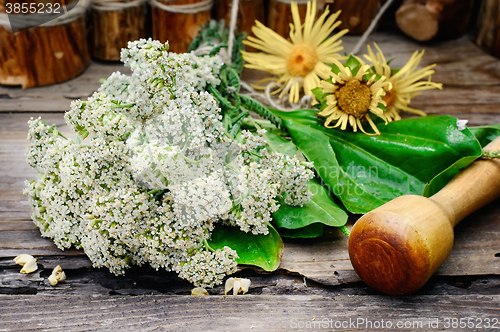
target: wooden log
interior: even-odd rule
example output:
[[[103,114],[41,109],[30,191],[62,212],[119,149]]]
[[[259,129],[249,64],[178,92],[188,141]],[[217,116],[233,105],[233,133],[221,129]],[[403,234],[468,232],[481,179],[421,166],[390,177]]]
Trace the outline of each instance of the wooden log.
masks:
[[[83,16],[73,21],[64,25],[45,27],[37,27],[13,33],[5,27],[0,26],[0,84],[11,85],[20,85],[24,88],[48,85],[68,80],[83,72],[90,62],[87,44],[85,17]],[[0,12],[5,13],[5,6],[0,6]],[[50,3],[62,3],[56,0]]]
[[[473,35],[473,39],[475,43],[488,53],[500,58],[500,3],[496,0],[482,0],[480,10],[478,15],[476,27]]]
[[[189,13],[184,13],[176,12],[175,8],[167,10],[164,6],[179,7],[180,10],[184,5],[202,4],[207,0],[160,0],[157,2],[152,2],[153,6],[152,11],[152,33],[153,39],[158,40],[164,43],[168,41],[170,46],[169,51],[180,53],[187,52],[192,39],[197,35],[201,27],[211,19],[211,9],[201,11],[193,10]]]
[[[457,38],[463,35],[467,32],[469,25],[474,2],[473,0],[405,0],[396,12],[396,22],[399,28],[407,35],[418,41],[427,41],[434,38],[439,39],[452,39]]]
[[[104,7],[99,6],[100,1],[95,1],[92,7],[91,14],[91,33],[89,39],[90,48],[92,56],[98,59],[115,61],[120,59],[120,53],[122,48],[126,48],[129,41],[133,41],[147,37],[145,20],[146,10],[144,3],[140,3],[131,7],[127,7],[127,2],[117,1],[111,4],[117,10],[109,10],[112,8],[108,4]]]
[[[265,23],[264,0],[240,0],[239,3],[238,13],[236,25],[237,29],[236,32],[239,33],[245,32],[249,36],[255,36],[252,32],[252,28],[255,24],[255,21]],[[231,17],[232,0],[218,0],[216,8],[216,16],[218,20],[224,19],[226,21],[226,25],[229,26]],[[245,47],[247,51],[255,51],[255,49],[246,45]]]
[[[237,25],[237,33],[245,32],[249,35],[253,35],[251,31],[252,26],[254,26],[256,20],[265,23],[264,5],[264,0],[240,0],[239,3],[238,13],[236,27]],[[218,0],[216,7],[216,16],[218,20],[224,19],[226,21],[226,25],[229,26],[230,20],[231,18],[232,0]]]
[[[341,9],[341,13],[338,18],[342,23],[337,27],[340,29],[349,29],[349,34],[359,35],[364,33],[366,31],[382,5],[387,0],[329,0],[326,2],[330,3],[330,10],[334,13]]]
[[[268,9],[267,26],[288,40],[289,34],[290,29],[289,25],[293,22],[291,10],[291,1],[285,0],[270,0],[269,2]],[[301,19],[301,21],[303,24],[305,16],[307,7],[307,3],[304,1],[297,1],[299,12]],[[318,13],[322,12],[325,7],[325,0],[317,0]]]

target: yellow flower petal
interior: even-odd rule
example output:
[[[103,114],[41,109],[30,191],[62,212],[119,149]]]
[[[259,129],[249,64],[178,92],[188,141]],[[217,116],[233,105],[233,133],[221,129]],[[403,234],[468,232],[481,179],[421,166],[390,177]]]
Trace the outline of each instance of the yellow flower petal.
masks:
[[[206,291],[207,290],[201,287],[196,287],[191,290],[191,295],[208,295],[210,294]]]
[[[28,262],[32,260],[35,260],[36,263],[36,259],[31,255],[25,254],[21,254],[14,258],[13,261],[17,264],[23,266]]]
[[[66,276],[65,273],[60,266],[61,265],[59,265],[55,267],[52,272],[48,279],[48,280],[52,286],[55,286],[59,283],[57,282],[62,282],[66,280]]]
[[[279,97],[284,97],[288,92],[288,101],[295,103],[299,101],[302,94],[313,96],[311,90],[316,88],[320,78],[327,79],[330,67],[325,64],[332,64],[331,60],[344,58],[337,52],[342,50],[340,38],[348,31],[346,29],[333,36],[329,36],[341,22],[336,22],[339,12],[328,17],[329,10],[325,9],[322,15],[315,21],[317,1],[308,1],[304,23],[301,22],[297,3],[291,2],[292,22],[290,29],[290,42],[259,22],[251,29],[256,37],[249,37],[243,43],[266,53],[242,52],[246,68],[262,70],[279,77],[275,80],[283,85],[283,91]],[[293,81],[293,85],[287,88]]]
[[[251,280],[246,278],[229,278],[226,280],[225,287],[225,296],[232,288],[233,290],[233,295],[237,295],[240,292],[244,293],[243,294],[247,293],[251,284]]]
[[[420,115],[426,115],[422,111],[408,107],[408,105],[414,97],[418,96],[420,91],[432,89],[442,89],[442,84],[438,83],[432,82],[430,78],[434,71],[435,64],[416,70],[424,54],[424,51],[415,51],[405,65],[400,70],[393,74],[392,70],[388,64],[385,57],[377,44],[374,43],[377,52],[376,55],[368,44],[368,55],[364,55],[364,58],[371,63],[374,69],[375,73],[387,77],[386,81],[392,85],[388,87],[383,87],[389,92],[386,98],[387,104],[387,118],[394,120],[400,119],[399,110],[406,111]],[[421,82],[421,80],[427,77],[427,80]]]
[[[24,264],[22,269],[21,269],[20,273],[27,274],[34,272],[38,269],[37,263],[36,262],[34,258],[32,256],[32,259],[27,260]]]

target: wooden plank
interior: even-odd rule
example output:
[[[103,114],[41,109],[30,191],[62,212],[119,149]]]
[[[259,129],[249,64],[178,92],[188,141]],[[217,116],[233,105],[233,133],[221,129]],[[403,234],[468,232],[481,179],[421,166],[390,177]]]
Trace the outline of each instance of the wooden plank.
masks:
[[[2,329],[6,331],[23,331],[44,330],[69,332],[98,330],[115,331],[121,330],[128,331],[250,331],[336,330],[351,331],[383,329],[384,331],[419,330],[432,331],[443,330],[464,331],[468,329],[448,326],[453,318],[462,319],[472,318],[474,330],[485,327],[486,318],[490,318],[490,327],[494,323],[491,319],[498,319],[500,312],[500,295],[430,296],[389,297],[371,296],[321,296],[317,295],[291,296],[166,296],[162,295],[144,296],[109,296],[95,295],[91,296],[71,295],[62,297],[44,296],[5,296],[0,296],[1,303]],[[381,327],[382,319],[385,325]]]
[[[0,114],[0,123],[5,124],[7,129],[0,140],[0,151],[6,151],[5,147],[14,142],[16,147],[8,150],[9,155],[14,161],[0,161],[0,174],[8,175],[7,180],[0,181],[0,208],[2,220],[1,227],[5,232],[0,233],[0,257],[9,257],[17,255],[22,248],[17,241],[12,239],[21,239],[27,249],[34,254],[49,255],[64,255],[68,252],[61,253],[48,239],[41,239],[38,231],[29,224],[30,212],[26,197],[22,195],[24,178],[34,178],[35,172],[25,164],[23,155],[28,142],[24,139],[8,139],[8,137],[20,137],[25,130],[23,127],[30,114]],[[298,273],[317,282],[328,285],[337,285],[345,283],[360,281],[351,266],[347,252],[347,238],[333,228],[331,233],[320,240],[306,241],[286,241],[286,247],[281,268],[292,273]],[[492,208],[484,213],[477,224],[463,232],[468,236],[463,236],[458,232],[455,248],[450,257],[436,274],[441,275],[482,275],[487,274],[498,275],[499,261],[494,255],[500,251],[500,245],[485,236],[492,233],[494,238],[500,236],[500,224],[495,216],[500,215],[500,210],[494,208],[494,202]],[[49,123],[63,124],[62,114],[47,114],[42,117]],[[476,217],[472,216],[462,223],[468,225]],[[65,132],[69,131],[67,126],[61,126],[61,131]],[[15,220],[22,220],[17,230]],[[9,210],[17,213],[8,215]],[[487,228],[487,233],[482,231]]]
[[[19,87],[0,86],[0,112],[23,111],[41,111],[50,112],[59,111],[63,112],[69,109],[71,101],[75,99],[85,99],[90,96],[100,86],[99,79],[106,78],[116,70],[127,74],[131,72],[120,63],[103,63],[93,62],[84,73],[69,81],[54,85],[34,88],[24,90]]]
[[[370,36],[367,43],[377,42],[383,51],[387,59],[394,58],[392,65],[397,68],[403,66],[415,50],[427,49],[420,66],[437,63],[433,80],[444,84],[444,91],[451,87],[492,86],[498,87],[500,83],[500,61],[494,57],[484,52],[466,37],[454,40],[423,45],[403,36],[390,33],[378,33]],[[119,63],[110,64],[93,62],[83,74],[70,81],[61,84],[24,90],[16,87],[0,86],[0,112],[24,111],[50,112],[68,110],[71,100],[90,96],[100,85],[99,80],[108,77],[113,71],[120,71],[129,75],[129,70]],[[479,98],[469,90],[462,90],[468,93],[454,94],[454,96],[467,99],[471,107],[479,107],[487,103],[483,98]],[[342,39],[345,52],[352,50],[359,37],[345,35]],[[254,71],[247,71],[244,75],[244,81],[256,81],[261,74]],[[424,104],[429,92],[424,90],[421,97],[414,100],[421,100],[420,104]],[[440,101],[452,101],[453,99],[444,98],[442,94],[438,94]],[[359,56],[366,52],[366,47],[363,47]],[[495,98],[493,91],[487,98]],[[477,89],[473,92],[481,93],[481,89]]]
[[[16,267],[0,265],[0,292],[21,292],[45,294],[108,294],[110,290],[124,294],[143,294],[147,292],[185,294],[189,293],[189,286],[176,278],[168,290],[145,285],[134,289],[135,275],[144,273],[153,279],[155,272],[142,268],[133,269],[127,272],[133,276],[117,279],[106,271],[91,269],[88,260],[81,251],[72,250],[62,252],[48,239],[41,238],[39,232],[30,220],[30,211],[26,197],[22,195],[25,179],[35,178],[35,172],[25,164],[24,155],[27,145],[27,119],[41,116],[45,122],[58,125],[63,133],[72,137],[61,113],[8,113],[14,111],[61,111],[67,109],[72,99],[86,97],[99,87],[98,79],[123,67],[119,64],[110,65],[93,63],[86,73],[71,81],[55,86],[24,90],[18,88],[0,87],[0,113],[0,138],[0,258],[9,259],[26,251],[47,262],[37,275],[20,277]],[[467,39],[463,38],[453,41],[426,45],[427,50],[421,65],[438,63],[433,81],[445,83],[444,89],[426,91],[412,101],[412,105],[431,114],[448,114],[468,120],[470,125],[500,123],[500,98],[500,61],[484,53]],[[359,286],[359,279],[353,270],[347,255],[347,238],[335,229],[331,228],[322,239],[308,240],[285,240],[285,249],[279,273],[264,277],[253,277],[258,282],[253,291],[259,289],[271,293],[275,292],[303,293],[302,276],[310,283],[318,283],[315,289],[325,289],[324,285],[335,286],[350,285],[342,291],[355,287],[356,291],[371,292]],[[499,276],[500,246],[497,240],[500,235],[500,201],[496,201],[457,225],[455,246],[449,258],[437,272],[431,283],[447,278],[462,278],[466,276]],[[393,34],[376,34],[371,37],[384,51],[387,58],[395,57],[393,65],[402,66],[416,49],[423,49],[422,45]],[[77,266],[79,258],[87,261],[86,265],[69,272],[75,277],[73,284],[56,290],[46,284],[46,279],[56,259],[67,266]],[[245,71],[245,79],[252,82],[263,76],[260,72]],[[351,50],[358,38],[345,38],[345,50]],[[445,294],[451,290],[443,282],[438,288]],[[108,288],[102,286],[98,280],[104,280],[107,285],[122,285]],[[385,306],[379,300],[372,300],[373,305]],[[477,281],[475,291],[483,289]],[[340,303],[349,302],[349,298],[342,298]],[[224,291],[219,287],[214,292],[219,294]],[[170,275],[159,274],[164,278],[174,278]]]
[[[498,239],[500,235],[500,200],[497,200],[486,207],[469,216],[458,225],[455,231],[455,244],[449,257],[437,271],[435,276],[487,275],[500,275],[500,243]],[[280,268],[288,271],[297,273],[322,284],[335,286],[351,282],[356,282],[360,280],[354,272],[348,256],[347,247],[348,240],[339,230],[333,229],[329,233],[318,239],[313,240],[291,241],[285,242],[285,248]]]

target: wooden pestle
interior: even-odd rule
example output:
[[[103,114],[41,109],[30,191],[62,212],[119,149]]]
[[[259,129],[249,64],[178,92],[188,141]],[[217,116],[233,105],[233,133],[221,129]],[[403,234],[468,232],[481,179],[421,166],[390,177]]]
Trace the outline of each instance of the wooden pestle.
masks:
[[[460,221],[471,213],[500,197],[500,159],[478,160],[462,171],[437,193],[429,198],[413,195],[407,195],[399,197],[362,216],[355,224],[351,232],[348,247],[351,262],[357,274],[367,285],[376,290],[389,295],[400,295],[412,293],[422,287],[448,256],[452,249],[454,238],[453,228]],[[485,147],[486,151],[500,150],[500,136]]]

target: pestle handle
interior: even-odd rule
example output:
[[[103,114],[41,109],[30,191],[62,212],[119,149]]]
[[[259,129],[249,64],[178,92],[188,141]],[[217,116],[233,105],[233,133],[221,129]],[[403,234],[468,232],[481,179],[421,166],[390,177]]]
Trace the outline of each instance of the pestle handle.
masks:
[[[356,272],[365,283],[374,289],[386,294],[395,295],[409,294],[421,288],[447,258],[452,250],[454,239],[454,227],[461,219],[500,196],[500,160],[478,160],[462,171],[440,191],[430,198],[416,195],[406,195],[398,197],[361,217],[352,228],[348,246],[350,260]],[[500,150],[500,137],[485,147],[486,151]]]
[[[492,160],[478,160],[460,173],[443,188],[437,193],[430,198],[434,202],[440,206],[447,215],[453,227],[464,218],[473,212],[500,197],[500,159],[494,159]],[[495,139],[484,148],[485,151],[490,151],[500,150],[500,136]]]

